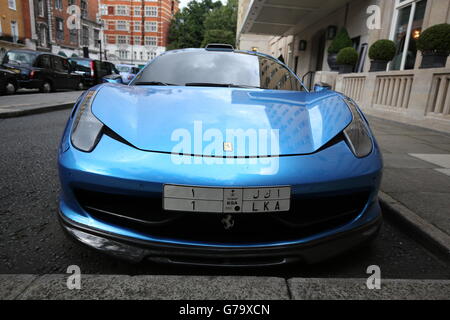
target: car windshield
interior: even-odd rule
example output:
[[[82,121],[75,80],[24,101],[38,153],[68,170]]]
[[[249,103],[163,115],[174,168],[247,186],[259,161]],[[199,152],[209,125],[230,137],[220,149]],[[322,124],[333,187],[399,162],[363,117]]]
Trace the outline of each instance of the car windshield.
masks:
[[[9,51],[4,57],[3,63],[5,64],[20,65],[31,65],[34,63],[36,56],[35,54],[27,52],[13,51]]]
[[[130,85],[164,85],[230,87],[257,88],[279,90],[286,90],[299,91],[303,89],[301,84],[292,72],[274,59],[267,58],[252,54],[243,53],[210,51],[203,50],[201,51],[173,51],[160,56],[147,66],[133,81]]]
[[[121,66],[120,65],[116,66],[116,67],[119,72],[126,72],[131,73],[132,69],[132,67],[128,66]]]

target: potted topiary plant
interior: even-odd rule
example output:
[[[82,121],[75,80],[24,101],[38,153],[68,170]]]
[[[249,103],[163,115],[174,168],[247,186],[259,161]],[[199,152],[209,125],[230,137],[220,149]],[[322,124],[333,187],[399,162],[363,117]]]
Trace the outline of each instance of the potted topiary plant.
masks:
[[[417,47],[422,53],[423,58],[420,68],[436,68],[445,67],[447,59],[449,55],[450,51],[450,24],[444,23],[446,24],[441,24],[435,25],[425,30],[420,36],[417,42]]]
[[[336,59],[337,59],[337,54],[344,48],[350,47],[352,46],[352,42],[350,38],[346,29],[342,28],[338,33],[332,42],[329,48],[328,49],[328,57],[327,61],[329,66],[332,71],[338,71],[339,69]]]
[[[371,62],[371,67],[370,72],[386,71],[387,65],[395,56],[396,50],[396,46],[394,42],[390,40],[383,40],[385,39],[376,41],[370,48],[369,51],[369,57],[372,61]]]
[[[337,63],[339,67],[339,73],[342,74],[349,73],[353,72],[354,67],[356,64],[358,60],[358,52],[352,47],[348,47],[339,51],[338,55],[337,56]]]

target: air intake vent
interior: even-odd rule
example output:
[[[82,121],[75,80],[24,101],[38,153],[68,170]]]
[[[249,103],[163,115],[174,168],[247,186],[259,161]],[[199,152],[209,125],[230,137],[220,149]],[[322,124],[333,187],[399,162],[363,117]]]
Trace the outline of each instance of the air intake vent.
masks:
[[[221,51],[233,51],[234,49],[235,48],[231,45],[227,44],[207,44],[205,48],[206,50]]]

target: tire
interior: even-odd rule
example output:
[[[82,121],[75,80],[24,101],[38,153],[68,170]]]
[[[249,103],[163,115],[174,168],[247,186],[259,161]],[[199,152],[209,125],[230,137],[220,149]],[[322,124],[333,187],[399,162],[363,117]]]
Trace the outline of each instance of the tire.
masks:
[[[52,84],[48,81],[44,81],[44,82],[41,87],[40,90],[41,93],[49,93],[53,91],[53,89]]]
[[[75,90],[81,91],[84,90],[84,85],[82,81],[79,81],[76,85]]]
[[[10,81],[7,81],[5,87],[5,94],[8,95],[15,94],[17,90],[17,86],[14,82]]]

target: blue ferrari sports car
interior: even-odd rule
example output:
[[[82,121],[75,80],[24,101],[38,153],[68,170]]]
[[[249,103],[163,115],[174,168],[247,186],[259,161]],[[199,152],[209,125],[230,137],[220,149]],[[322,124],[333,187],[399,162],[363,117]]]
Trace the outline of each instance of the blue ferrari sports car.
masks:
[[[74,106],[61,141],[58,164],[61,187],[59,218],[64,230],[74,239],[92,248],[134,262],[146,260],[176,264],[226,266],[270,266],[295,261],[313,264],[374,240],[381,226],[381,212],[377,197],[382,174],[382,156],[367,121],[353,100],[322,85],[308,92],[294,72],[275,58],[255,52],[239,51],[225,45],[210,45],[205,48],[168,51],[147,64],[127,86],[108,83],[95,86],[83,93]]]

